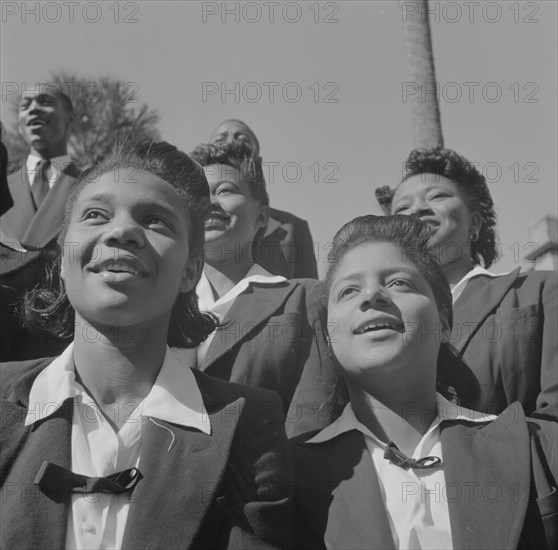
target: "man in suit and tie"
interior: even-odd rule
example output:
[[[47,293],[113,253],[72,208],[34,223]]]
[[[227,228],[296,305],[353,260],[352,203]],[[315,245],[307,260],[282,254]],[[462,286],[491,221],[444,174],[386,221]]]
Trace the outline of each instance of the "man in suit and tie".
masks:
[[[37,87],[23,91],[18,108],[18,130],[30,149],[29,154],[18,170],[8,176],[8,188],[13,200],[13,206],[3,211],[0,220],[0,239],[1,245],[0,270],[3,288],[12,298],[4,305],[13,313],[22,294],[36,286],[45,276],[46,265],[58,255],[57,239],[62,223],[66,199],[79,173],[79,169],[71,160],[66,149],[74,115],[71,100],[54,85],[36,85]],[[25,359],[50,355],[58,353],[60,344],[39,334],[32,334],[14,320],[7,325],[3,335],[10,344],[9,349],[2,346],[2,359]]]
[[[259,245],[258,263],[272,274],[282,276],[288,279],[297,278],[318,278],[317,268],[313,245],[313,241],[307,221],[299,218],[291,213],[273,208],[269,208],[270,217],[262,239]],[[243,121],[231,119],[223,122],[215,129],[210,138],[209,143],[224,143],[232,141],[247,143],[259,156],[260,150],[259,141],[252,130]]]
[[[18,109],[18,130],[30,149],[29,155],[19,170],[9,176],[8,181],[9,188],[15,205],[1,217],[0,222],[4,239],[20,243],[26,247],[43,248],[56,238],[62,222],[65,202],[72,185],[79,173],[77,166],[73,164],[67,151],[68,140],[74,115],[71,100],[56,87],[52,85],[39,85],[23,92]]]

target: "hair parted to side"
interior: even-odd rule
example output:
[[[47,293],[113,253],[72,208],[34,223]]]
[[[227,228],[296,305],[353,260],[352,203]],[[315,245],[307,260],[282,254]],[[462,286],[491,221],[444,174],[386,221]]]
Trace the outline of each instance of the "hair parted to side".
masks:
[[[432,149],[414,149],[409,155],[405,163],[405,175],[402,182],[414,176],[425,174],[434,174],[445,178],[457,184],[460,190],[467,199],[468,206],[471,212],[478,211],[482,218],[482,224],[478,238],[475,242],[471,242],[471,259],[474,264],[481,264],[488,269],[498,258],[498,252],[496,244],[496,215],[492,198],[484,177],[471,162],[451,149],[437,147]],[[375,190],[376,199],[386,214],[391,214],[391,208],[394,190],[386,185]]]
[[[58,246],[62,253],[49,268],[45,284],[26,294],[23,307],[23,316],[27,326],[37,328],[60,339],[69,339],[73,337],[75,321],[74,310],[68,299],[60,274],[60,270],[65,238],[68,230],[75,202],[83,189],[106,173],[130,168],[129,181],[133,181],[134,174],[141,171],[150,173],[169,183],[183,200],[189,216],[190,234],[189,250],[191,256],[204,258],[204,222],[211,209],[208,186],[203,169],[175,146],[163,141],[143,140],[132,144],[125,140],[117,143],[107,157],[81,173],[66,201],[64,219],[58,239]],[[172,309],[167,340],[169,347],[196,347],[217,327],[217,321],[213,315],[199,311],[195,286],[189,292],[179,294]]]
[[[240,142],[225,142],[227,143],[204,144],[199,144],[190,155],[196,161],[203,167],[219,164],[230,166],[237,169],[243,181],[247,182],[249,186],[251,195],[253,199],[258,201],[263,206],[269,206],[269,199],[262,167],[262,159],[248,143]]]
[[[346,254],[360,245],[377,242],[390,243],[396,246],[401,250],[403,258],[415,266],[431,287],[439,313],[445,315],[450,330],[453,322],[451,289],[438,262],[428,251],[428,244],[430,232],[428,227],[415,217],[399,215],[389,216],[378,216],[369,215],[356,218],[344,225],[335,235],[327,260],[329,267],[326,274],[325,289],[328,294],[338,267]],[[458,402],[463,405],[473,406],[478,400],[479,388],[477,379],[450,344],[441,343],[437,364],[437,391],[450,400],[457,398]]]

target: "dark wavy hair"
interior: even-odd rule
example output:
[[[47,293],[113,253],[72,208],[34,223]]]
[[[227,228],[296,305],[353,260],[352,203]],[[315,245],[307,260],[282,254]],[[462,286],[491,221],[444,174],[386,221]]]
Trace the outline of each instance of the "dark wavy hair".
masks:
[[[230,166],[238,170],[243,181],[247,182],[249,187],[252,198],[264,206],[269,206],[269,199],[262,167],[262,159],[254,150],[251,146],[246,143],[240,142],[220,142],[212,144],[199,144],[191,154],[189,155],[203,167],[216,164],[220,164]]]
[[[451,289],[438,262],[428,251],[429,228],[418,219],[414,217],[400,215],[388,216],[378,216],[368,215],[353,219],[342,227],[335,236],[327,260],[329,264],[325,281],[325,293],[329,294],[335,274],[342,260],[347,253],[360,245],[372,242],[382,242],[394,244],[401,250],[405,261],[412,262],[431,287],[439,313],[444,312],[451,331],[453,321]],[[456,400],[461,404],[473,408],[479,397],[479,387],[477,379],[454,348],[449,343],[441,343],[437,361],[437,391],[450,400]],[[342,395],[335,398],[338,409],[343,399]]]
[[[58,248],[62,250],[76,200],[83,189],[106,173],[131,168],[134,172],[144,171],[159,177],[171,185],[184,202],[189,214],[190,234],[190,255],[203,258],[204,244],[204,222],[211,209],[207,181],[201,167],[173,145],[163,141],[146,140],[135,143],[118,142],[109,156],[81,173],[66,201],[64,219],[58,239]],[[39,329],[57,338],[67,340],[73,337],[75,321],[75,312],[68,298],[60,274],[62,257],[60,253],[48,270],[45,284],[27,293],[24,299],[23,312],[26,326]],[[216,328],[216,320],[214,316],[199,311],[195,287],[188,292],[179,294],[171,312],[167,342],[170,347],[196,347]]]
[[[498,252],[496,244],[496,215],[492,198],[484,177],[471,162],[451,149],[437,147],[432,149],[416,149],[411,151],[405,163],[405,173],[402,182],[414,176],[425,174],[434,174],[445,178],[455,183],[466,198],[468,206],[471,212],[478,211],[482,218],[482,223],[477,241],[471,242],[471,259],[474,264],[482,264],[488,269],[498,258]],[[394,190],[386,185],[375,190],[376,199],[386,214],[390,215]]]

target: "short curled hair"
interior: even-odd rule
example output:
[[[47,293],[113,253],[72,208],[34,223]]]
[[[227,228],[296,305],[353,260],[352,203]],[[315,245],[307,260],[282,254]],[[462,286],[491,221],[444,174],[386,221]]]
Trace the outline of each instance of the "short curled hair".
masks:
[[[329,294],[335,274],[344,256],[354,248],[367,243],[382,242],[394,244],[401,250],[404,258],[415,266],[428,283],[433,293],[438,311],[444,313],[450,329],[453,323],[452,306],[452,297],[450,287],[437,260],[428,252],[429,228],[418,219],[414,217],[400,215],[388,216],[378,216],[369,215],[356,218],[344,225],[335,235],[327,260],[329,264],[325,281],[325,291]],[[473,405],[477,402],[479,393],[478,381],[472,372],[464,363],[450,344],[442,343],[438,354],[437,371],[437,390],[448,399],[457,399],[462,404]]]
[[[142,171],[155,175],[170,184],[183,200],[188,213],[190,229],[190,255],[203,258],[204,248],[204,222],[211,209],[207,182],[202,168],[174,146],[164,141],[143,140],[136,143],[119,142],[105,159],[81,173],[66,201],[64,219],[58,239],[58,248],[62,250],[76,200],[83,189],[106,173],[123,169],[132,169],[131,181],[135,172]],[[26,294],[22,308],[26,326],[38,328],[51,335],[64,340],[71,339],[74,332],[75,314],[67,296],[60,274],[62,257],[60,253],[48,270],[46,284]],[[167,344],[174,347],[197,347],[216,327],[216,318],[210,314],[200,312],[195,287],[188,292],[179,294],[171,312]]]
[[[262,165],[262,159],[248,143],[240,142],[219,142],[212,144],[199,144],[191,154],[189,155],[203,167],[219,164],[230,166],[238,170],[241,178],[248,184],[250,191],[251,197],[256,200],[263,206],[269,206],[269,197],[266,189],[266,185]]]
[[[414,149],[409,155],[405,163],[405,175],[402,180],[403,182],[414,176],[425,174],[434,174],[445,178],[455,183],[466,198],[469,209],[473,212],[477,210],[483,219],[478,238],[475,242],[471,242],[471,259],[474,264],[482,264],[488,269],[498,258],[498,252],[496,244],[496,215],[492,198],[484,177],[471,162],[451,149],[437,147],[432,149]],[[390,215],[394,190],[386,185],[375,190],[376,199],[386,214]]]

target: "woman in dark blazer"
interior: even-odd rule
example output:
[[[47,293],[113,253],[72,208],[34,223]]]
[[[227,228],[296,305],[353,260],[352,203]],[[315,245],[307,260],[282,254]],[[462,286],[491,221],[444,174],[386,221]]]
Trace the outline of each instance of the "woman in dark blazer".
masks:
[[[0,485],[2,496],[0,515],[0,548],[190,548],[280,548],[290,546],[290,503],[286,481],[290,463],[280,399],[272,392],[225,382],[190,369],[175,359],[168,346],[197,346],[216,319],[199,311],[194,289],[203,268],[203,222],[210,209],[207,181],[199,166],[169,143],[149,141],[121,148],[82,175],[69,199],[59,242],[62,253],[52,276],[56,284],[37,289],[26,299],[27,318],[72,342],[57,358],[3,364],[1,368]]]
[[[376,195],[386,214],[416,215],[431,228],[430,250],[437,257],[452,288],[454,308],[454,327],[450,341],[462,355],[479,380],[481,392],[479,410],[497,415],[514,401],[520,401],[528,415],[551,420],[558,419],[558,280],[557,271],[541,271],[521,272],[519,267],[508,274],[496,275],[486,271],[498,257],[495,233],[496,216],[492,199],[484,177],[468,160],[449,149],[436,148],[431,150],[418,149],[411,152],[405,164],[406,173],[401,183],[393,190],[388,187],[377,188]]]
[[[326,313],[322,298],[322,283],[308,279],[288,279],[268,273],[257,261],[262,251],[257,246],[269,220],[269,202],[262,170],[262,159],[246,144],[237,141],[214,145],[199,145],[191,156],[202,165],[209,183],[212,211],[205,226],[205,268],[197,290],[201,310],[211,312],[220,318],[220,326],[197,350],[177,351],[177,355],[186,362],[193,364],[206,373],[223,379],[276,391],[283,401],[287,435],[291,436],[328,425],[332,419],[332,410],[328,401],[329,389],[337,375],[329,356],[325,336]]]
[[[475,400],[478,390],[474,377],[448,346],[452,320],[451,291],[435,259],[427,252],[429,233],[419,220],[400,216],[383,217],[365,216],[348,223],[336,234],[329,257],[330,267],[327,277],[329,324],[337,329],[331,337],[331,349],[341,371],[349,402],[338,419],[325,429],[300,436],[292,441],[295,470],[297,517],[295,544],[296,548],[366,549],[555,548],[556,542],[558,451],[555,423],[526,418],[520,402],[510,405],[498,418],[464,407]]]

